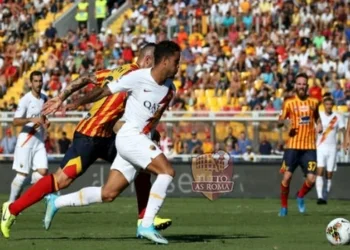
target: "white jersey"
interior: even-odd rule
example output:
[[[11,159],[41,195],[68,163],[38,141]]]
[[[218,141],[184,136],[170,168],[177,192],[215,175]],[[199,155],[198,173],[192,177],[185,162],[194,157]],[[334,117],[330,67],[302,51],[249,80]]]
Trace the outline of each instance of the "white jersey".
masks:
[[[141,133],[150,136],[150,132],[155,128],[163,113],[167,108],[175,93],[175,87],[173,83],[170,79],[166,81],[164,85],[160,85],[155,81],[151,75],[151,68],[146,69],[141,69],[130,73],[108,84],[109,89],[113,94],[117,92],[128,92],[129,94],[126,104],[124,117],[126,122],[118,132],[118,136],[124,136],[137,135]]]
[[[345,128],[345,122],[343,116],[335,112],[334,112],[330,115],[328,115],[324,112],[320,112],[320,117],[322,124],[323,128],[323,132],[322,133],[318,135],[317,142],[317,147],[330,146],[336,146],[337,144],[337,133],[339,129]]]
[[[23,96],[20,100],[17,109],[15,113],[14,118],[27,118],[40,117],[42,109],[44,103],[46,102],[47,98],[44,94],[41,94],[39,99],[33,96],[32,91]],[[42,126],[34,127],[34,123],[31,122],[24,125],[21,132],[18,137],[17,143],[17,147],[31,148],[44,141],[44,129]]]

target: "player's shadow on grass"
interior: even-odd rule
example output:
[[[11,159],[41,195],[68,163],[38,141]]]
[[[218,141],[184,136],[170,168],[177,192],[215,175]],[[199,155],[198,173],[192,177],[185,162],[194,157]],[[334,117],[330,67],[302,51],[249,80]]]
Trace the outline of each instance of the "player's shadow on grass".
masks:
[[[223,242],[223,241],[227,240],[246,239],[259,239],[270,238],[267,236],[263,236],[243,234],[227,235],[222,235],[200,234],[181,234],[179,235],[170,235],[165,237],[172,243],[188,243],[207,242],[219,240]],[[66,240],[89,241],[97,241],[116,240],[120,241],[121,240],[136,240],[136,238],[127,236],[128,237],[93,237],[84,236],[80,237],[33,237],[19,238],[15,240]],[[151,242],[148,243],[152,244]]]
[[[243,234],[225,235],[205,234],[181,234],[177,235],[173,235],[167,236],[165,237],[170,241],[168,242],[177,243],[189,243],[194,242],[192,243],[199,242],[207,242],[219,240],[222,241],[228,240],[245,239],[259,239],[270,238],[267,236],[251,235],[247,234]]]

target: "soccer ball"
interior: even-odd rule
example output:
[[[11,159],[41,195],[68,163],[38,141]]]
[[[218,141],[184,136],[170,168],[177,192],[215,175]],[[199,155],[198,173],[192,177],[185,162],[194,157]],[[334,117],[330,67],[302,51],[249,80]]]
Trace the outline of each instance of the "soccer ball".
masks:
[[[349,243],[350,239],[350,222],[347,220],[343,218],[338,218],[333,220],[327,225],[326,232],[326,236],[328,241],[333,245],[344,245]]]

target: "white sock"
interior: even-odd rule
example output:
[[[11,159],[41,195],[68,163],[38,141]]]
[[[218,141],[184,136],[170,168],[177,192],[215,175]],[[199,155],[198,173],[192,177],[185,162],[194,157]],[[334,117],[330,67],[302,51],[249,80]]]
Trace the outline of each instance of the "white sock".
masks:
[[[44,176],[42,175],[38,172],[37,173],[36,171],[32,173],[31,182],[31,184],[34,184]]]
[[[65,195],[59,196],[55,201],[55,205],[58,209],[59,208],[70,206],[84,206],[95,203],[102,203],[102,187],[86,187],[77,192],[72,193]]]
[[[162,205],[166,196],[166,192],[169,186],[173,179],[173,177],[169,175],[165,174],[159,174],[154,182],[150,191],[150,195],[149,198],[144,217],[142,221],[142,226],[145,227],[150,227],[153,223],[155,217]]]
[[[329,193],[331,189],[332,181],[331,179],[327,179],[327,193]]]
[[[316,179],[316,188],[318,199],[323,199],[323,177],[321,176],[317,176]]]
[[[11,184],[11,190],[9,200],[9,202],[13,202],[17,199],[21,192],[25,181],[27,177],[23,175],[17,174],[13,180]]]

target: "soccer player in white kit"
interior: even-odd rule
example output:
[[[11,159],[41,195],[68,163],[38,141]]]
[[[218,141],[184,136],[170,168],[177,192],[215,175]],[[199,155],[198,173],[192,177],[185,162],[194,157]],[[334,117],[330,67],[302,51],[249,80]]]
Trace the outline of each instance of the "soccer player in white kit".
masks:
[[[316,204],[327,204],[326,197],[324,197],[323,192],[324,183],[323,178],[324,174],[324,170],[326,167],[326,186],[327,196],[331,189],[333,172],[337,171],[336,170],[337,142],[337,132],[340,131],[342,132],[345,139],[345,124],[343,116],[340,114],[332,111],[334,105],[334,101],[331,96],[326,96],[323,100],[325,111],[320,113],[320,117],[322,124],[323,128],[323,133],[319,134],[317,140],[317,166],[316,188],[318,199]]]
[[[107,182],[103,187],[90,187],[84,188],[77,192],[72,194],[66,195],[66,200],[73,201],[71,206],[80,206],[87,205],[104,201],[113,201],[134,179],[138,170],[144,169],[157,175],[156,179],[152,186],[144,217],[137,230],[137,236],[146,238],[157,243],[164,244],[169,243],[166,239],[162,237],[154,227],[153,222],[155,217],[163,203],[166,196],[166,191],[176,173],[161,150],[158,145],[151,140],[151,136],[163,113],[168,107],[175,94],[175,87],[171,79],[178,73],[181,48],[175,43],[170,41],[163,41],[156,45],[154,53],[154,68],[140,69],[123,76],[119,80],[113,81],[103,88],[99,88],[100,93],[97,93],[95,100],[111,95],[118,92],[129,92],[124,115],[125,123],[118,132],[116,139],[117,155],[112,165]],[[79,201],[80,197],[84,197],[84,205]],[[48,209],[45,214],[48,216]]]
[[[33,170],[31,177],[31,185],[47,174],[48,164],[47,155],[44,143],[44,130],[48,127],[49,123],[45,116],[40,115],[44,103],[46,102],[47,98],[41,91],[43,83],[43,77],[41,71],[33,71],[30,75],[31,91],[29,92],[20,99],[17,109],[15,113],[13,122],[14,126],[23,126],[21,133],[19,134],[14,154],[13,168],[17,173],[11,184],[11,191],[9,201],[12,202],[17,199],[26,182],[30,179],[28,176],[31,170]]]

